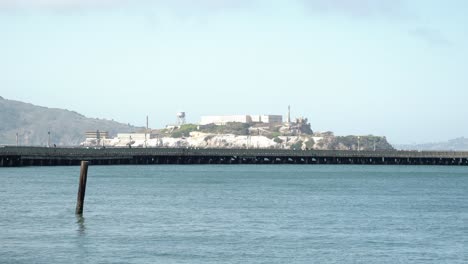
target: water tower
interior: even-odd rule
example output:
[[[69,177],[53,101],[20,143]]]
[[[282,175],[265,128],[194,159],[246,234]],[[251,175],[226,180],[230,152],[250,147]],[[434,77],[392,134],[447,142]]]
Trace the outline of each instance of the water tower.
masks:
[[[178,126],[183,125],[186,123],[185,116],[186,118],[186,116],[185,112],[179,112],[176,114],[177,120],[177,124]]]

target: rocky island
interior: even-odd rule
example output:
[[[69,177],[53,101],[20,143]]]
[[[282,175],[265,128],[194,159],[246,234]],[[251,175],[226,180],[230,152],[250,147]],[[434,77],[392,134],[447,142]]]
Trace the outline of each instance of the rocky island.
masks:
[[[98,146],[111,147],[169,147],[212,148],[260,148],[283,149],[350,150],[393,150],[392,145],[387,142],[386,138],[372,135],[360,136],[336,136],[331,132],[313,132],[307,119],[301,118],[293,122],[280,124],[246,123],[230,122],[222,125],[210,124],[205,125],[191,124],[185,124],[178,126],[171,126],[164,129],[141,130],[137,133],[122,133],[113,138],[88,138],[80,145],[90,147]]]

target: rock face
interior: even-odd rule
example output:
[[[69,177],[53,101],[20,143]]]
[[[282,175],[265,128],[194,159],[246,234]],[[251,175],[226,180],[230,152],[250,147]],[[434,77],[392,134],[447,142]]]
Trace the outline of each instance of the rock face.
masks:
[[[147,139],[146,144],[147,147],[183,147],[206,148],[289,148],[295,148],[302,149],[307,147],[303,143],[311,140],[304,137],[292,136],[293,137],[281,136],[273,139],[263,136],[252,136],[228,134],[219,135],[196,132],[191,132],[189,137],[183,138],[164,137]],[[102,145],[110,147],[127,147],[130,145],[133,147],[145,147],[145,140],[115,139],[104,139],[99,142],[95,139],[88,139],[82,143],[82,146],[95,146]]]
[[[254,136],[246,135],[222,134],[214,134],[198,132],[190,132],[190,136],[178,138],[170,137],[158,137],[145,140],[141,140],[121,139],[117,138],[111,139],[104,139],[98,142],[96,139],[88,139],[81,144],[90,147],[96,146],[119,147],[182,147],[205,148],[263,148],[286,149],[314,149],[357,150],[358,146],[362,150],[373,150],[375,141],[375,150],[393,149],[391,145],[382,137],[372,137],[373,141],[367,138],[347,137],[336,137],[329,133],[322,134],[291,136],[279,136],[272,138],[259,135]]]
[[[59,146],[75,146],[84,141],[86,131],[107,131],[111,134],[115,134],[118,132],[131,132],[137,130],[138,128],[113,121],[93,118],[88,118],[75,112],[61,109],[43,107],[17,101],[0,98],[0,144],[7,145],[16,145],[16,133],[18,133],[18,140],[20,145],[32,145],[43,146],[48,144],[48,132],[50,131],[51,145],[55,144]]]

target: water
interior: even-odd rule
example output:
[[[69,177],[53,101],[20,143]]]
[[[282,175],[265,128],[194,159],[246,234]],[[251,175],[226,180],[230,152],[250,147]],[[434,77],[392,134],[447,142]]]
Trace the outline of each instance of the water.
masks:
[[[89,171],[84,218],[77,218],[74,213],[80,167],[52,167],[0,168],[0,263],[468,263],[468,168],[461,167],[391,166],[240,166],[91,166]]]

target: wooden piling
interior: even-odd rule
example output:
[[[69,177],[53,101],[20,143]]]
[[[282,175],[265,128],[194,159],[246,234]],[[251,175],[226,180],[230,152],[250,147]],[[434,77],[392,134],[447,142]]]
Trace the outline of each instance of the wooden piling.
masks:
[[[88,161],[81,161],[81,166],[79,184],[77,199],[76,212],[77,215],[82,215],[83,213],[84,202],[86,187],[87,178],[88,166]]]

